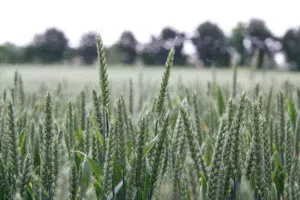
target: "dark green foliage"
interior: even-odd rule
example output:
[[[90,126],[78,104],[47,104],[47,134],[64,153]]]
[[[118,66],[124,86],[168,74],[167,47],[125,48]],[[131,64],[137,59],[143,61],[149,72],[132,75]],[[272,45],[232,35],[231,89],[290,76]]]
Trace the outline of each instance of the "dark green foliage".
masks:
[[[82,59],[85,64],[92,64],[97,58],[97,46],[96,33],[92,32],[87,32],[89,33],[85,33],[82,37],[81,36],[79,49],[78,51],[79,55]]]
[[[282,39],[282,43],[283,49],[287,58],[287,61],[294,64],[297,68],[298,69],[300,69],[300,61],[298,55],[300,51],[298,43],[299,44],[300,42],[299,29],[291,29],[287,30]]]
[[[32,44],[27,47],[25,53],[25,60],[29,60],[32,61],[37,60],[43,63],[51,63],[60,61],[64,58],[64,54],[65,52],[68,48],[68,40],[65,36],[63,32],[55,28],[51,28],[46,30],[43,34],[36,35],[33,39],[33,40]]]
[[[246,59],[246,53],[244,43],[243,44],[245,37],[246,29],[246,25],[242,23],[238,23],[233,29],[232,31],[232,35],[229,40],[230,46],[231,44],[240,55],[240,58],[238,63],[236,64],[244,66]]]
[[[179,65],[181,66],[186,64],[187,62],[187,55],[184,54],[184,43],[186,39],[185,33],[179,32],[169,27],[165,27],[162,31],[159,37],[152,37],[150,42],[144,45],[143,52],[142,50],[141,57],[145,65],[161,65],[165,64],[165,61],[168,56],[169,52],[171,49],[172,45],[175,50],[174,65]]]
[[[192,37],[192,41],[196,48],[199,59],[201,59],[205,67],[206,66],[210,66],[213,64],[217,66],[229,66],[229,64],[230,58],[229,53],[226,49],[226,38],[222,30],[215,24],[213,24],[209,22],[205,22],[200,25],[199,26],[196,31],[197,35],[193,38]]]
[[[267,67],[269,66],[265,65],[263,66],[264,59],[265,57],[270,55],[270,53],[275,49],[273,49],[264,42],[266,39],[275,40],[277,40],[276,39],[268,28],[263,20],[257,19],[251,19],[246,29],[251,39],[251,44],[254,52],[257,52],[257,60],[255,60],[255,64],[258,68]]]
[[[137,53],[136,48],[138,43],[134,36],[132,32],[128,31],[124,31],[121,35],[120,39],[118,43],[118,49],[119,47],[122,54],[122,58],[121,62],[125,64],[132,64],[136,61],[137,55]]]

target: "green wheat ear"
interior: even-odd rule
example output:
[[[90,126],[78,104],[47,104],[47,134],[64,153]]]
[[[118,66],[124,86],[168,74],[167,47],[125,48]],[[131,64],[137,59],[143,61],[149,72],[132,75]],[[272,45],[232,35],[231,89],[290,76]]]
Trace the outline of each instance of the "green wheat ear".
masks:
[[[107,71],[106,60],[105,56],[104,47],[100,35],[98,35],[97,38],[97,50],[98,54],[99,70],[100,85],[102,93],[102,103],[103,107],[107,110],[108,109],[109,99],[109,84]]]
[[[207,194],[208,199],[218,199],[220,194],[218,194],[218,184],[220,177],[220,173],[222,166],[222,157],[223,145],[226,133],[227,126],[226,122],[227,118],[223,115],[221,122],[218,133],[216,142],[215,143],[215,148],[212,160],[208,182],[208,196]]]
[[[92,92],[93,100],[93,101],[95,120],[96,127],[99,133],[104,134],[103,131],[103,125],[101,109],[101,103],[100,98],[97,93],[95,89],[95,87]]]
[[[74,117],[72,101],[70,100],[69,99],[68,106],[67,114],[66,129],[66,133],[65,137],[66,143],[69,153],[70,159],[73,150],[75,141],[74,136],[74,130],[75,132],[74,123]]]
[[[114,191],[113,185],[114,177],[114,161],[113,159],[115,155],[116,147],[116,139],[115,132],[114,128],[112,128],[110,136],[108,139],[108,148],[106,152],[106,156],[105,161],[103,172],[104,173],[102,182],[103,188],[103,199],[108,199],[109,193],[112,191]],[[113,194],[113,199],[114,197],[114,192]]]
[[[84,90],[82,90],[80,94],[80,105],[81,113],[80,111],[81,117],[81,128],[82,130],[86,130],[86,112],[85,108],[86,104],[86,99],[85,95],[86,97]]]
[[[46,98],[44,108],[44,112],[43,133],[43,146],[42,165],[41,169],[42,173],[42,177],[43,191],[44,189],[43,196],[46,198],[50,198],[51,200],[52,194],[53,172],[53,153],[52,149],[53,139],[53,130],[52,132],[53,127],[52,108],[51,94],[48,91]]]
[[[193,94],[193,103],[194,109],[195,121],[197,137],[199,146],[201,146],[203,141],[204,136],[201,134],[203,134],[201,130],[202,130],[201,122],[200,119],[200,115],[198,105],[198,101],[197,96],[195,91]]]
[[[162,113],[164,101],[165,101],[165,98],[168,84],[171,71],[171,69],[173,62],[175,51],[175,50],[176,49],[172,48],[169,53],[167,58],[165,71],[163,75],[161,84],[156,104],[156,112],[159,117],[161,113]]]
[[[288,117],[286,117],[286,131],[285,136],[286,140],[284,144],[285,152],[285,166],[287,174],[290,175],[291,170],[292,166],[293,152],[292,147],[293,149],[293,142],[292,127],[292,123]]]
[[[232,93],[232,99],[236,99],[237,89],[237,67],[236,63],[233,63],[233,78]]]
[[[164,148],[167,138],[167,134],[168,132],[170,117],[168,113],[164,118],[162,129],[158,136],[158,139],[155,148],[155,152],[154,152],[152,165],[151,172],[151,188],[149,196],[149,199],[151,200],[154,190],[157,184],[157,182],[159,178],[160,167],[162,162],[164,150]]]
[[[280,92],[277,98],[278,98],[277,104],[278,108],[278,115],[279,131],[278,129],[279,150],[281,158],[282,165],[283,163],[284,165],[284,146],[286,138],[285,137],[285,129],[286,125],[285,114],[285,109],[284,104],[285,106],[283,93],[281,90]]]
[[[18,145],[18,141],[17,139],[18,137],[16,129],[16,124],[14,108],[13,104],[10,100],[8,103],[7,113],[7,133],[8,153],[8,169],[10,174],[9,175],[9,185],[12,191],[13,190],[14,190],[16,186],[16,178],[18,177],[19,171],[19,164]]]
[[[122,172],[123,188],[124,196],[126,196],[126,186],[125,177],[127,176],[126,163],[126,154],[127,150],[125,130],[124,127],[124,123],[123,110],[124,110],[121,97],[119,97],[117,104],[117,119],[116,123],[117,143],[117,158],[121,168]]]
[[[196,168],[197,174],[199,177],[197,178],[201,178],[201,174],[203,174],[204,178],[207,180],[208,175],[207,174],[206,164],[204,160],[200,151],[199,147],[196,142],[194,133],[193,133],[188,116],[186,110],[182,105],[180,108],[180,111],[182,118],[185,131],[185,137],[186,137],[188,142],[191,155],[192,159],[193,159],[195,168]]]

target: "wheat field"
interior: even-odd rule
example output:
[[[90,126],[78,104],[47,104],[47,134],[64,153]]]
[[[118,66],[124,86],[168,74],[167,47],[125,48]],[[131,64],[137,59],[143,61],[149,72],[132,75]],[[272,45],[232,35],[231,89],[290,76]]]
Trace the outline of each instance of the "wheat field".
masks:
[[[47,66],[43,67],[17,66],[0,66],[0,199],[39,199],[48,200],[75,199],[150,200],[154,199],[245,200],[270,200],[275,199],[300,200],[300,93],[299,74],[295,73],[269,71],[265,72],[258,72],[237,68],[234,64],[231,70],[180,68],[173,67],[174,49],[170,51],[164,68],[138,68],[132,69],[107,66],[101,39],[98,36],[98,54],[99,66],[95,68],[79,68]]]

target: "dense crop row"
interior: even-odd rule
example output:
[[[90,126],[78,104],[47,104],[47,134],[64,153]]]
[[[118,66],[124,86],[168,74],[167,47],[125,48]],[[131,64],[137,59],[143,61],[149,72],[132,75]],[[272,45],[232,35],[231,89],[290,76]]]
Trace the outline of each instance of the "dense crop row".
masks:
[[[0,199],[116,199],[120,200],[143,199],[196,199],[219,200],[275,199],[300,200],[300,111],[300,91],[291,83],[285,82],[280,89],[267,85],[243,88],[235,81],[238,75],[235,66],[232,85],[220,87],[215,79],[206,85],[195,84],[187,85],[180,83],[172,86],[172,92],[168,89],[168,85],[174,53],[173,48],[169,54],[159,90],[156,96],[143,84],[134,84],[131,80],[128,85],[128,92],[120,91],[118,95],[111,95],[103,47],[100,37],[98,37],[98,50],[100,90],[86,88],[78,95],[72,94],[70,98],[62,85],[50,92],[42,86],[39,92],[32,92],[28,89],[24,88],[21,75],[16,72],[13,84],[0,94]]]

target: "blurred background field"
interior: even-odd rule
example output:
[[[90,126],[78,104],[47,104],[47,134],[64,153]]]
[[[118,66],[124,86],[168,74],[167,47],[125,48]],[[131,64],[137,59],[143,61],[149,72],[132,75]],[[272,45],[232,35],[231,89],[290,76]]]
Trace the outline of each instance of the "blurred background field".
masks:
[[[36,65],[2,65],[0,68],[0,91],[9,85],[10,85],[13,79],[15,71],[18,71],[23,76],[25,89],[34,91],[38,90],[42,84],[50,88],[55,88],[57,84],[63,82],[67,83],[69,90],[77,93],[85,86],[98,87],[99,83],[98,75],[98,71],[96,67],[80,66],[76,67],[68,65],[50,65],[46,66]],[[144,86],[146,88],[157,86],[161,80],[161,75],[164,71],[164,67],[158,66],[147,67],[131,66],[113,65],[108,67],[109,80],[114,90],[121,87],[124,83],[128,83],[129,79],[132,79],[134,84],[139,84],[142,77]],[[283,71],[270,70],[266,72],[262,71],[256,71],[252,74],[251,70],[246,68],[238,68],[238,82],[243,86],[252,86],[252,83],[257,82],[262,83],[262,86],[268,84],[280,84],[285,81],[289,81],[289,82],[297,85],[300,81],[299,76],[299,72]],[[213,81],[214,71],[210,68],[206,68],[196,69],[192,67],[174,67],[171,74],[170,81],[171,88],[180,82],[187,84],[192,84],[196,82],[203,83],[203,87],[209,81]],[[215,71],[215,75],[218,83],[225,84],[230,84],[232,81],[233,70],[226,68],[217,68]]]

